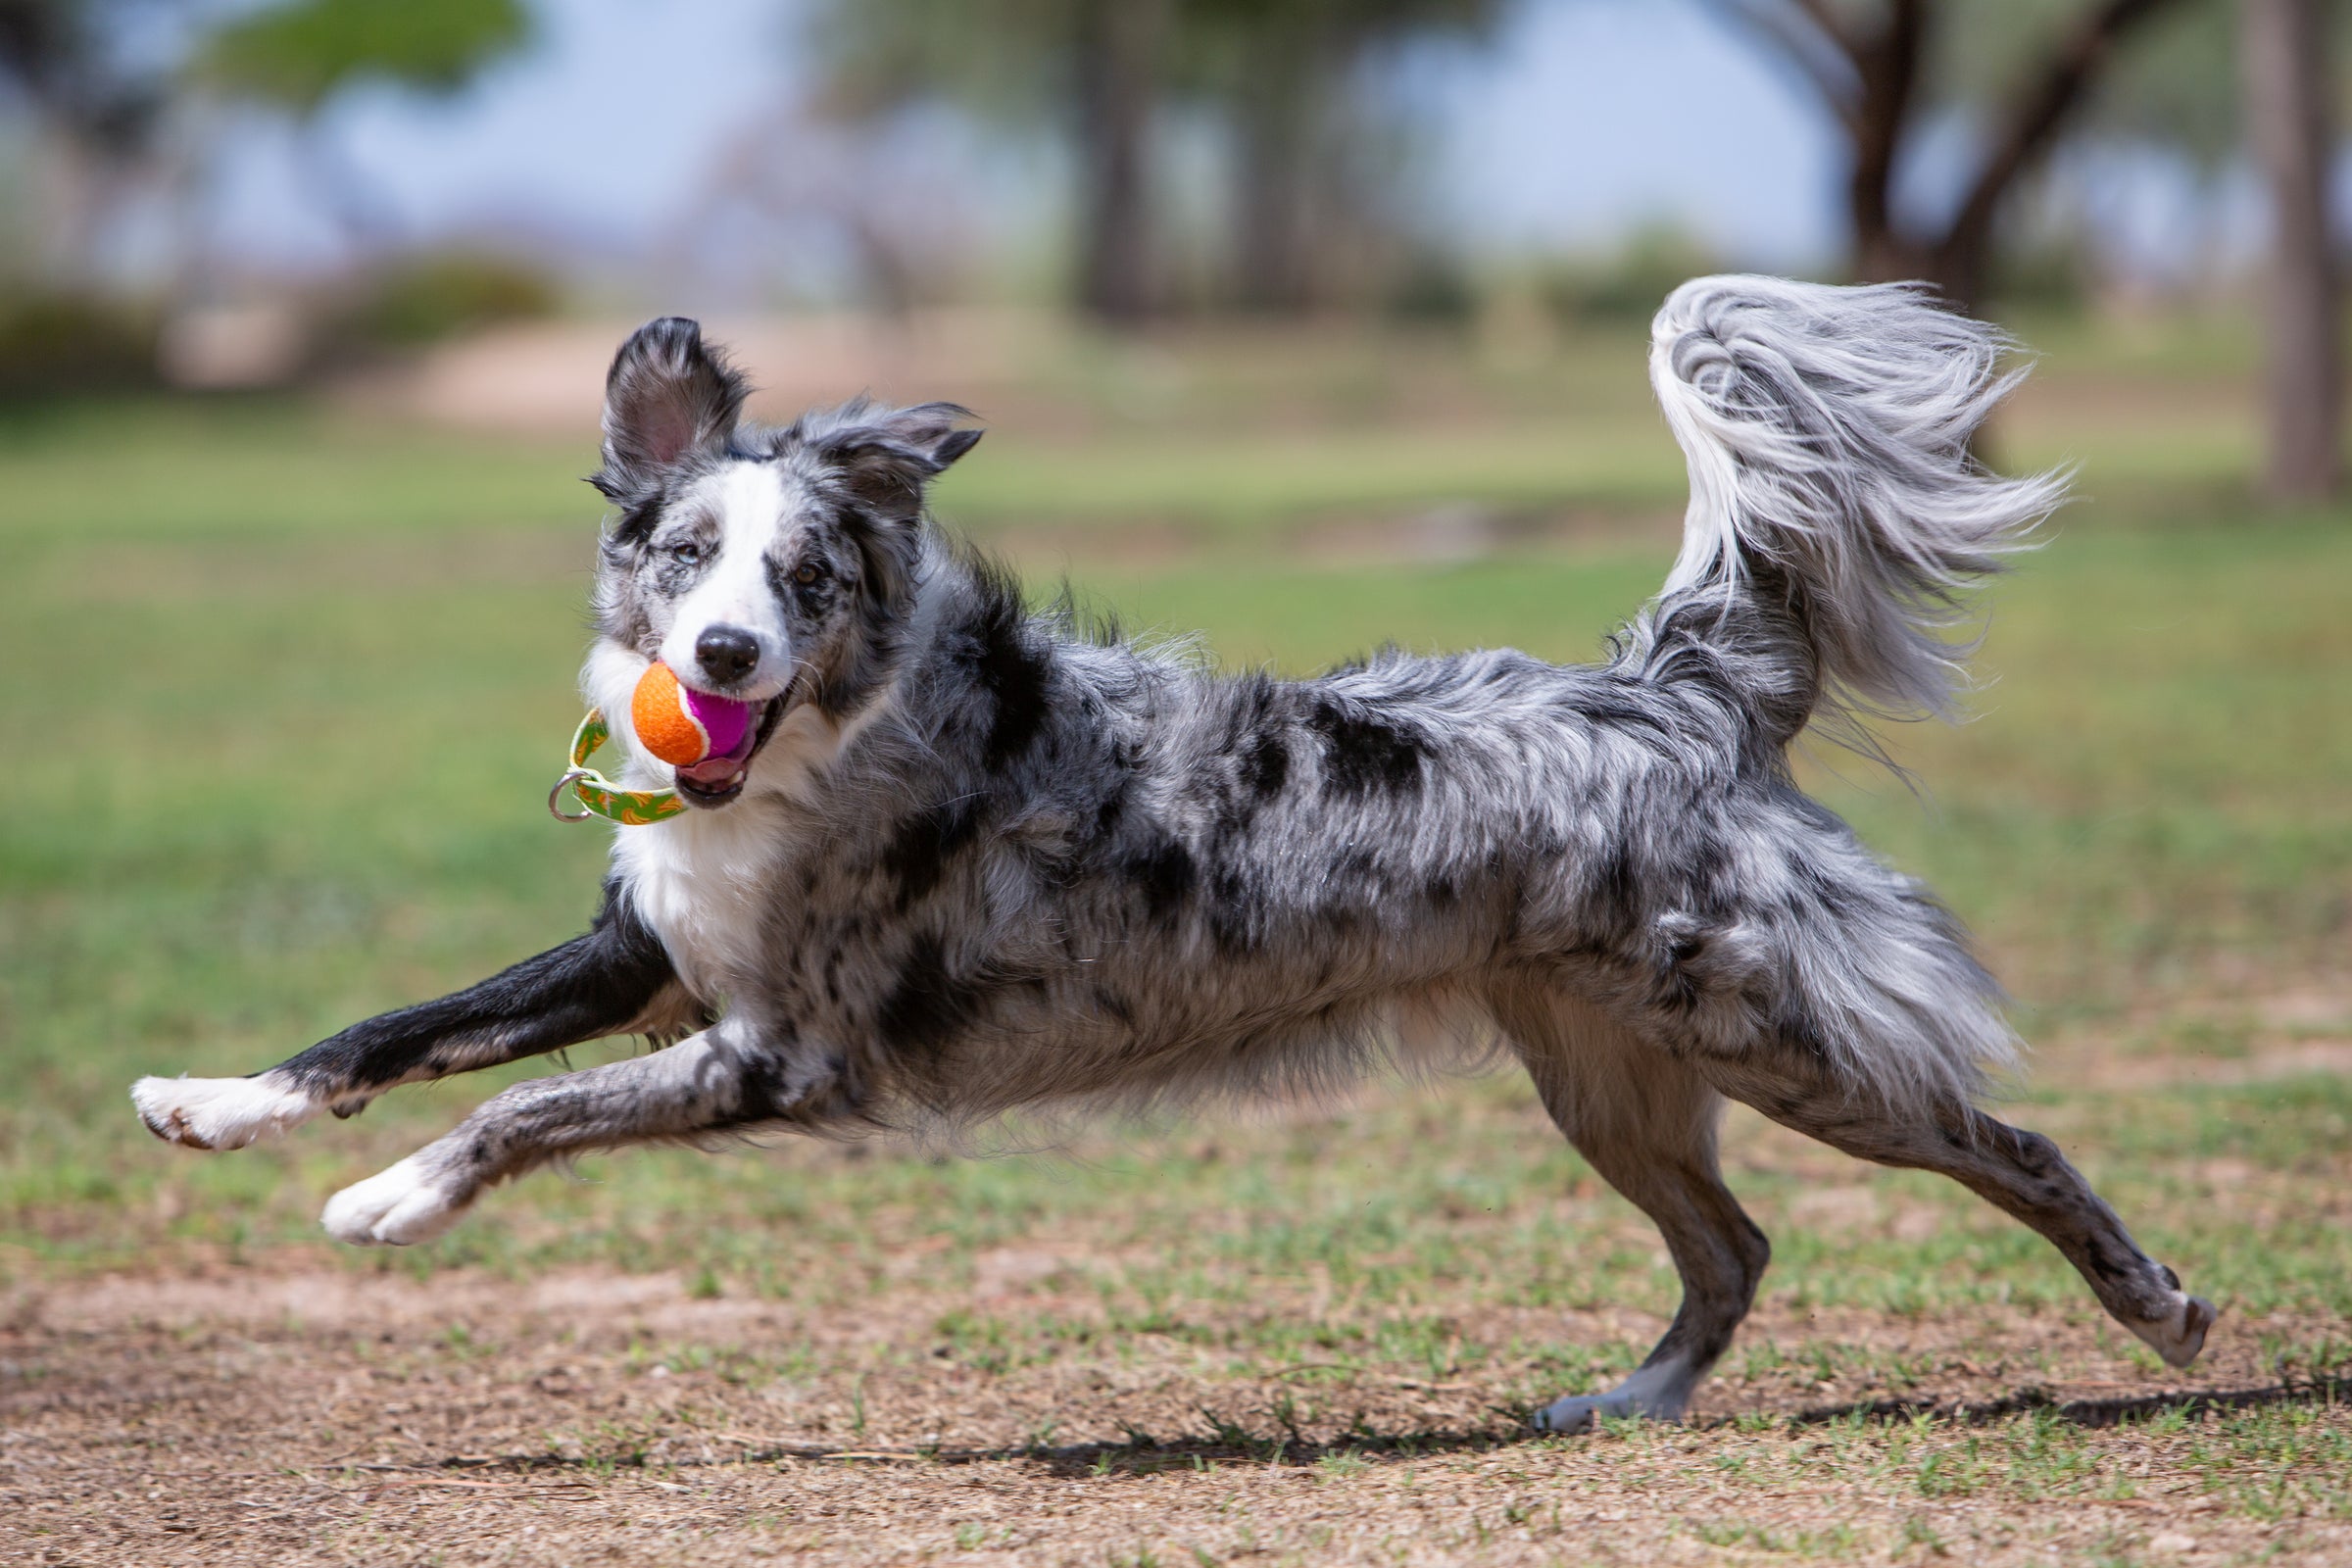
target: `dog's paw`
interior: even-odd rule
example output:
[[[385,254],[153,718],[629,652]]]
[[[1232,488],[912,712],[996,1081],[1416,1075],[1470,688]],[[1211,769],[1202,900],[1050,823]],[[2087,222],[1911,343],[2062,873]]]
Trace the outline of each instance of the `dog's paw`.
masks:
[[[246,1078],[210,1079],[144,1077],[129,1092],[142,1122],[155,1137],[195,1150],[235,1150],[301,1124],[323,1108],[309,1094],[279,1084],[273,1072]]]
[[[321,1215],[322,1227],[336,1239],[357,1246],[409,1245],[432,1240],[452,1228],[469,1206],[472,1194],[453,1191],[446,1178],[436,1179],[419,1154],[411,1156],[375,1175],[341,1191],[330,1199]]]
[[[1564,1396],[1534,1412],[1530,1419],[1532,1427],[1539,1432],[1560,1435],[1572,1435],[1591,1431],[1601,1417],[1621,1418],[1642,1414],[1633,1400],[1624,1396]]]
[[[2184,1369],[2200,1354],[2207,1333],[2218,1317],[2218,1310],[2210,1301],[2176,1291],[2175,1308],[2169,1316],[2148,1322],[2127,1322],[2127,1326],[2170,1366]]]
[[[1597,1396],[1564,1396],[1533,1414],[1530,1422],[1538,1432],[1572,1434],[1591,1431],[1601,1418],[1641,1417],[1668,1421],[1679,1420],[1687,1407],[1693,1388],[1704,1371],[1676,1358],[1640,1367],[1616,1388]]]

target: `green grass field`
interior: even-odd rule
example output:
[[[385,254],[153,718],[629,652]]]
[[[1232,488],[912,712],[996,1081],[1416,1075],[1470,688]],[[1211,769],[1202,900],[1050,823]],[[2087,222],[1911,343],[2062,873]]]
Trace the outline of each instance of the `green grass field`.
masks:
[[[557,1465],[590,1491],[655,1475],[680,1429],[728,1430],[749,1453],[797,1440],[906,1457],[962,1445],[1022,1488],[1293,1461],[1384,1520],[1419,1472],[1448,1499],[1395,1555],[1341,1538],[1364,1561],[1577,1555],[1592,1543],[1559,1522],[1646,1468],[1660,1478],[1632,1537],[1675,1560],[1917,1555],[1966,1538],[1992,1560],[2137,1560],[2166,1530],[2243,1554],[2348,1539],[2352,1431],[2326,1402],[2147,1406],[2127,1445],[2032,1403],[2188,1387],[2292,1393],[2352,1364],[2352,513],[2277,517],[2245,499],[2233,361],[2211,347],[2065,340],[1999,441],[2016,462],[2080,457],[2090,497],[1993,593],[1976,722],[1890,735],[1918,792],[1838,753],[1809,760],[1808,779],[1891,858],[1934,881],[1982,936],[2043,1057],[2016,1116],[2058,1136],[2152,1249],[2227,1308],[2206,1381],[2182,1385],[2106,1328],[2043,1244],[1948,1186],[1858,1167],[1737,1116],[1727,1137],[1737,1189],[1777,1242],[1763,1308],[1707,1397],[1725,1427],[1529,1445],[1510,1436],[1527,1403],[1613,1377],[1640,1355],[1676,1294],[1653,1235],[1566,1151],[1507,1075],[1279,1114],[1087,1136],[1068,1153],[946,1162],[895,1147],[621,1154],[496,1194],[449,1240],[393,1256],[330,1250],[314,1229],[325,1194],[432,1137],[512,1073],[409,1091],[282,1144],[201,1159],[147,1139],[123,1094],[142,1072],[250,1072],[360,1016],[460,985],[576,932],[594,901],[604,830],[554,824],[541,804],[570,730],[594,526],[588,448],[430,435],[275,404],[61,411],[0,426],[0,659],[15,778],[0,848],[0,1281],[18,1303],[11,1421],[134,1474],[131,1449],[200,1471],[208,1418],[170,1399],[70,1428],[81,1379],[171,1375],[168,1346],[252,1345],[321,1379],[332,1344],[421,1385],[534,1387],[554,1355],[618,1401],[592,1421],[542,1411],[501,1436],[419,1437],[401,1464],[488,1452]],[[1621,343],[1549,379],[1466,369],[1442,418],[1351,362],[1318,381],[1217,361],[1137,414],[1000,428],[941,493],[941,511],[1133,626],[1204,636],[1222,661],[1306,670],[1387,640],[1429,650],[1499,642],[1578,660],[1654,587],[1672,551],[1681,477]],[[1189,1493],[1106,1535],[950,1517],[897,1469],[889,1549],[1099,1561],[1233,1556],[1246,1521]],[[443,1515],[316,1477],[329,1561],[489,1547]],[[637,1278],[678,1310],[507,1330],[499,1302],[556,1280]],[[763,1493],[772,1457],[710,1538],[721,1558],[795,1540],[851,1559],[864,1549]],[[344,1278],[386,1316],[189,1304],[200,1286]],[[1388,546],[1421,513],[1468,504],[1516,521],[1493,551],[1449,562]],[[1273,1551],[1331,1556],[1285,1493],[1242,1505]],[[101,1487],[35,1510],[60,1543],[108,1516]],[[2037,1537],[2049,1499],[2114,1495],[2106,1514]],[[1113,363],[1039,393],[1092,409]],[[2199,1499],[2173,1512],[2124,1507],[2118,1487]],[[148,1544],[203,1562],[202,1526]],[[1868,1416],[1877,1399],[1925,1401],[1917,1419]],[[2025,1401],[1981,1425],[1960,1407]]]

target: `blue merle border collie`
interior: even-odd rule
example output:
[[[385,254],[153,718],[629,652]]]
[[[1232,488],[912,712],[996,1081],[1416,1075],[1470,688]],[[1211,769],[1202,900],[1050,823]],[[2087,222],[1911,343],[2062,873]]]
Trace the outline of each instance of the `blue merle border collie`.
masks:
[[[774,430],[740,422],[747,384],[687,319],[657,319],[623,344],[610,371],[598,487],[610,500],[584,686],[631,754],[631,783],[677,786],[694,810],[616,833],[601,910],[586,934],[463,992],[365,1021],[251,1078],[141,1080],[133,1101],[156,1135],[193,1149],[230,1149],[403,1086],[629,1032],[666,1049],[506,1089],[430,1146],[330,1200],[323,1226],[354,1245],[416,1243],[444,1232],[493,1184],[588,1150],[746,1134],[970,1125],[1020,1108],[1299,1092],[1396,1057],[1405,1040],[1481,1038],[1516,1054],[1561,1133],[1662,1231],[1685,1287],[1679,1312],[1647,1360],[1613,1392],[1552,1402],[1537,1424],[1570,1432],[1604,1414],[1679,1415],[1751,1305],[1770,1248],[1720,1179],[1716,1129],[1727,1098],[1864,1159],[1943,1172],[2050,1239],[2115,1318],[2178,1366],[2197,1355],[2216,1311],[2149,1256],[2049,1141],[1985,1115],[1977,1099],[2017,1054],[2000,995],[1949,913],[1792,783],[1788,749],[1808,724],[1949,709],[1959,678],[1955,597],[2061,500],[2057,478],[1999,478],[1971,457],[1971,435],[2012,385],[2001,336],[1903,286],[1842,288],[1735,275],[1686,283],[1655,318],[1651,379],[1691,476],[1685,545],[1663,588],[1592,666],[1560,667],[1512,651],[1375,659],[1305,681],[1213,672],[1027,606],[1017,582],[942,534],[926,516],[926,484],[977,442],[959,407],[850,404]],[[679,777],[639,751],[627,727],[632,685],[654,658],[709,692],[765,705],[740,763]]]

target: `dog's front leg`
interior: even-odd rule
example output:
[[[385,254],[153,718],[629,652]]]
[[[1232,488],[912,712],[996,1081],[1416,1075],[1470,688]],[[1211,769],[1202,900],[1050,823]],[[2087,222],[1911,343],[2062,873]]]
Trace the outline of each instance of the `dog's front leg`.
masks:
[[[387,1089],[481,1068],[617,1033],[664,1031],[680,1019],[699,1025],[704,1015],[679,984],[668,954],[614,882],[590,932],[457,994],[367,1019],[257,1075],[229,1079],[144,1078],[132,1087],[133,1102],[149,1131],[170,1142],[201,1150],[234,1149],[300,1124],[328,1109],[350,1116]]]
[[[484,1189],[540,1164],[589,1151],[646,1142],[689,1141],[819,1114],[838,1076],[830,1067],[805,1067],[768,1047],[740,1013],[662,1053],[515,1085],[484,1103],[449,1134],[378,1174],[340,1192],[326,1204],[321,1223],[336,1238],[356,1245],[406,1244],[428,1240],[449,1229]]]

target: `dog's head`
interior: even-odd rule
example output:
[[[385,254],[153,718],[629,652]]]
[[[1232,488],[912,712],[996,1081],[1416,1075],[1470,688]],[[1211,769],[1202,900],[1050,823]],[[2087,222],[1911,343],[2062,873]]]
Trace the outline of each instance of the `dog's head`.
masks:
[[[608,375],[602,468],[590,481],[619,509],[603,541],[595,601],[601,635],[619,650],[667,663],[683,683],[716,695],[761,704],[751,746],[755,754],[792,708],[811,703],[838,719],[858,710],[886,677],[913,601],[921,548],[920,525],[927,483],[975,444],[981,432],[956,426],[969,413],[949,403],[895,410],[860,399],[773,431],[739,424],[748,384],[690,320],[671,317],[646,324],[622,345]],[[695,805],[721,806],[740,794],[751,759],[730,774],[678,780],[682,796]]]

